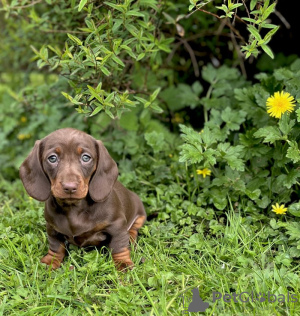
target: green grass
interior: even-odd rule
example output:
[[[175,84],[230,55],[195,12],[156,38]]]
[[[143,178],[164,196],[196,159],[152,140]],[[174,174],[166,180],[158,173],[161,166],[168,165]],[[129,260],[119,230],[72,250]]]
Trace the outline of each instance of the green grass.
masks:
[[[109,252],[93,250],[88,252],[74,246],[70,247],[69,255],[60,269],[52,272],[39,262],[41,257],[47,252],[47,240],[43,215],[43,204],[33,200],[24,193],[21,183],[18,181],[8,186],[7,182],[0,185],[0,193],[5,191],[1,197],[0,214],[1,218],[0,243],[0,315],[179,315],[183,315],[182,296],[186,290],[185,297],[187,301],[191,297],[190,289],[198,287],[202,299],[210,304],[204,315],[300,315],[300,303],[275,303],[251,301],[247,303],[237,302],[212,301],[212,292],[217,291],[223,294],[228,293],[257,292],[287,295],[288,291],[296,294],[299,302],[299,265],[294,264],[287,267],[274,259],[276,255],[285,255],[284,249],[280,252],[274,248],[272,241],[264,238],[264,225],[259,229],[251,226],[241,214],[228,210],[227,217],[228,221],[223,233],[214,235],[201,232],[196,232],[190,236],[169,221],[150,220],[141,230],[137,246],[131,257],[135,263],[135,268],[127,273],[117,272],[114,267]]]

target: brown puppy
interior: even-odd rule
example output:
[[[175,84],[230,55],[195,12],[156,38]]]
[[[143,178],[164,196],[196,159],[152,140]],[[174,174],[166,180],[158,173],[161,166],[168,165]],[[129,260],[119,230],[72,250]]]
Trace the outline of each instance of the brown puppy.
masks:
[[[45,201],[45,215],[49,246],[48,254],[42,258],[41,262],[51,265],[54,270],[59,267],[65,255],[65,241],[81,247],[90,245],[99,246],[104,239],[109,239],[109,247],[112,251],[112,257],[118,269],[122,269],[133,266],[130,256],[129,248],[129,239],[136,241],[138,229],[145,223],[146,214],[142,203],[138,196],[124,187],[117,179],[118,175],[118,167],[107,151],[102,142],[81,131],[69,127],[55,131],[36,143],[33,149],[20,168],[20,177],[27,192],[30,196],[40,201]]]

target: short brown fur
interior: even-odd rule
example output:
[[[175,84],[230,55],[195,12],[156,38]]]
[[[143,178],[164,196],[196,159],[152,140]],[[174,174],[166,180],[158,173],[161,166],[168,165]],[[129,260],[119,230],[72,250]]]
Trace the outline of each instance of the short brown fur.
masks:
[[[57,269],[62,262],[66,252],[65,245],[66,241],[81,247],[93,245],[100,246],[103,241],[108,239],[114,262],[118,269],[131,268],[133,264],[130,258],[129,245],[129,239],[136,240],[138,231],[146,220],[146,214],[142,203],[138,196],[124,187],[117,179],[118,175],[118,167],[107,151],[101,141],[95,139],[89,135],[76,129],[67,128],[58,130],[50,134],[43,139],[36,142],[34,147],[20,168],[20,176],[28,195],[40,201],[45,201],[45,215],[49,246],[48,254],[40,261]]]

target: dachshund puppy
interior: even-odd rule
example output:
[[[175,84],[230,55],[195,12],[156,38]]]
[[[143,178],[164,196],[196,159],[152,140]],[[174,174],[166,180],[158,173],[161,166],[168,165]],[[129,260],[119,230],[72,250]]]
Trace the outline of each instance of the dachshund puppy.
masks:
[[[59,268],[65,255],[65,241],[80,247],[89,246],[100,246],[103,241],[108,241],[108,245],[111,250],[114,263],[119,270],[132,267],[133,263],[130,258],[129,245],[129,240],[135,241],[139,230],[146,220],[146,214],[142,203],[138,196],[124,187],[121,183],[117,181],[118,173],[117,165],[111,157],[102,142],[81,131],[70,128],[63,128],[55,131],[41,140],[36,141],[33,149],[20,167],[20,177],[27,192],[34,199],[45,202],[45,215],[49,246],[48,254],[42,258],[41,262],[51,266],[55,269]]]

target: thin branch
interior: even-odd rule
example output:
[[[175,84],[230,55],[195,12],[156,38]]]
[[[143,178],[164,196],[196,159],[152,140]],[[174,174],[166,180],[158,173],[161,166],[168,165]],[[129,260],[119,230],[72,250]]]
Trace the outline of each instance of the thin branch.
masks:
[[[248,17],[249,19],[250,17],[250,13],[246,5],[244,0],[242,0],[244,6],[246,10]]]
[[[244,77],[247,78],[247,73],[245,68],[243,56],[241,52],[240,47],[237,42],[235,37],[232,31],[230,32],[231,36],[231,39],[234,47],[237,53],[238,58],[241,70]]]
[[[44,32],[45,33],[63,33],[78,34],[85,34],[88,32],[81,31],[77,31],[61,30],[45,30],[41,29],[40,31]]]
[[[232,26],[230,22],[227,21],[229,20],[225,20],[226,22],[226,24],[234,33],[243,43],[246,43],[245,39],[241,36],[238,30]],[[213,16],[220,20],[224,20],[221,17],[215,14],[205,10],[201,9],[196,9],[199,11],[201,11],[205,13]],[[242,20],[242,19],[237,16],[237,20],[238,19],[244,22],[244,23],[246,22]]]
[[[27,5],[21,6],[17,6],[9,7],[12,9],[21,9],[29,7],[34,6],[34,5],[42,2],[42,0],[38,0],[38,1],[33,2]]]
[[[197,60],[193,51],[193,50],[186,40],[181,38],[180,40],[183,44],[189,53],[190,55],[194,70],[195,76],[198,77],[199,77],[200,73],[199,71],[199,67],[197,61]]]
[[[290,30],[291,26],[289,23],[279,11],[275,10],[275,12],[274,12],[277,16],[282,22],[288,30],[289,28]]]

